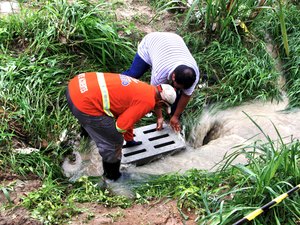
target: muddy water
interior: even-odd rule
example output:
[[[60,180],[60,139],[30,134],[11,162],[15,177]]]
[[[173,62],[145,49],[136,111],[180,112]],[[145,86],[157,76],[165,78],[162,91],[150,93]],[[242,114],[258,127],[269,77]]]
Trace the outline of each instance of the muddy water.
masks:
[[[288,111],[284,111],[288,103],[286,99],[284,101],[277,103],[266,102],[268,103],[254,102],[237,107],[214,113],[210,110],[205,110],[193,130],[191,141],[188,142],[186,150],[171,156],[167,156],[149,164],[137,167],[133,165],[123,165],[122,169],[132,173],[161,174],[175,172],[182,172],[194,168],[207,170],[211,171],[217,169],[216,164],[220,162],[226,154],[233,152],[240,146],[245,146],[257,141],[266,142],[266,136],[276,141],[280,138],[287,143],[294,139],[300,139],[300,110]],[[67,159],[64,163],[63,168],[70,177],[74,179],[81,175],[102,175],[101,161],[95,145],[91,145],[91,151],[87,154],[77,154],[77,160],[71,164]],[[248,163],[242,155],[232,163]],[[254,124],[249,117],[256,122]],[[255,124],[259,125],[259,129]]]

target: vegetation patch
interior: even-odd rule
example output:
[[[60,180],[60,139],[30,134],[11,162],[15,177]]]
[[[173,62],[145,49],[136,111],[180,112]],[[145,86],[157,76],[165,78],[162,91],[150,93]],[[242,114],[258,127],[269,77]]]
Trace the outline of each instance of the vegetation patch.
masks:
[[[21,207],[26,208],[36,220],[26,219],[34,224],[60,224],[67,223],[86,211],[80,204],[91,203],[108,207],[118,207],[125,209],[135,205],[148,203],[168,198],[175,201],[183,219],[188,221],[191,211],[196,217],[194,222],[201,224],[231,224],[256,209],[289,190],[300,183],[299,140],[291,140],[289,144],[284,143],[278,132],[279,143],[275,143],[266,135],[268,143],[256,142],[235,152],[227,157],[216,172],[192,170],[184,174],[169,174],[146,180],[135,187],[135,199],[112,195],[109,191],[99,188],[99,178],[81,177],[77,182],[71,182],[63,175],[60,166],[66,153],[72,151],[72,144],[78,135],[79,127],[75,119],[68,110],[65,95],[66,86],[71,77],[79,73],[89,71],[101,71],[120,72],[128,68],[136,50],[136,37],[132,31],[138,30],[132,23],[116,20],[115,9],[124,4],[101,1],[47,1],[19,2],[21,7],[20,13],[0,17],[0,113],[1,117],[0,136],[0,195],[3,202],[0,217],[5,218],[9,215],[8,211]],[[194,1],[190,4],[184,1],[174,1],[159,0],[150,2],[157,15],[165,10],[172,14],[179,25],[176,31],[184,38],[196,60],[201,71],[203,87],[197,89],[182,117],[187,137],[205,106],[213,103],[223,108],[240,105],[245,102],[255,100],[280,100],[284,90],[289,98],[289,109],[295,109],[300,106],[299,43],[299,3],[295,1],[256,1],[250,0],[224,1]],[[295,193],[276,206],[271,208],[269,212],[254,219],[253,224],[295,224],[300,222],[299,191]],[[19,198],[19,202],[14,201],[14,192],[18,187],[15,179],[29,179],[33,176],[42,184]],[[276,60],[271,57],[266,47],[266,34],[270,34],[274,48],[278,48],[278,56],[282,61],[283,72],[276,69]],[[232,161],[240,155],[246,155],[250,164],[230,166]],[[286,80],[285,89],[280,91],[277,82],[282,72]],[[14,150],[26,147],[38,150],[28,154],[22,154]],[[154,121],[153,117],[144,117],[138,126],[146,125]],[[115,220],[123,217],[123,211],[109,215]],[[94,218],[95,214],[91,213],[86,217],[86,222]],[[12,176],[3,176],[4,172],[10,172]],[[147,75],[144,80],[149,81]]]

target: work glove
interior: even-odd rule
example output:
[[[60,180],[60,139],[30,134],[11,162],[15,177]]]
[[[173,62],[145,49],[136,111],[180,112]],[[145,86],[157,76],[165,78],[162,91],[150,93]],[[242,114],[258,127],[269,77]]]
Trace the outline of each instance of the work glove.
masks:
[[[133,141],[126,141],[126,144],[122,147],[126,147],[124,148],[129,147],[137,146],[142,144],[142,141],[137,141],[131,140]]]

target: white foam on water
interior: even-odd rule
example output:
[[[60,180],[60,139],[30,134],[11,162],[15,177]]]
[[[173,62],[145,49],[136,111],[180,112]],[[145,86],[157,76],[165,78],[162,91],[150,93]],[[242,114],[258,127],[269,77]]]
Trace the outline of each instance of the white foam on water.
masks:
[[[90,149],[85,153],[84,153],[76,151],[73,152],[73,156],[71,158],[70,156],[66,157],[62,165],[62,168],[66,177],[69,177],[70,181],[74,181],[78,179],[80,177],[85,175],[90,176],[100,176],[103,174],[102,163],[102,159],[94,142],[92,141],[91,140]]]
[[[129,167],[127,171],[155,174],[161,174],[173,172],[183,172],[193,168],[213,171],[217,168],[216,165],[223,160],[224,156],[229,154],[244,146],[244,147],[256,141],[267,142],[266,136],[275,141],[281,139],[286,143],[291,142],[291,139],[300,139],[300,110],[296,110],[289,112],[285,111],[288,103],[287,100],[278,103],[272,102],[254,102],[215,113],[213,113],[209,110],[204,111],[197,124],[194,128],[192,134],[192,141],[188,143],[187,150],[172,156],[168,156],[155,162],[139,167]],[[247,159],[241,155],[232,162],[247,164]],[[209,133],[209,142],[203,146],[203,141]],[[247,117],[249,116],[259,126],[257,126]]]

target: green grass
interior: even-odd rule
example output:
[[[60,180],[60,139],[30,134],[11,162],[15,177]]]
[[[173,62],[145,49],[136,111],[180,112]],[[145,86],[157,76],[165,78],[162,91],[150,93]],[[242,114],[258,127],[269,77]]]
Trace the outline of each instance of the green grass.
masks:
[[[10,118],[22,125],[22,133],[30,134],[28,144],[38,147],[42,141],[51,142],[57,142],[60,133],[66,128],[66,124],[77,124],[67,108],[64,94],[69,79],[78,73],[88,71],[107,71],[116,72],[124,69],[124,64],[129,64],[133,55],[132,44],[124,38],[120,37],[117,33],[124,28],[119,28],[117,23],[113,22],[114,18],[108,3],[103,2],[96,6],[85,2],[77,2],[70,4],[64,1],[53,1],[41,6],[38,10],[23,9],[19,15],[11,15],[0,21],[1,32],[0,37],[1,48],[0,55],[2,63],[0,69],[1,84],[0,101],[6,113],[5,119],[8,125]],[[19,135],[7,128],[2,131],[3,142],[7,144],[10,136]]]
[[[300,94],[299,90],[300,86],[300,72],[299,68],[300,64],[300,38],[299,33],[300,25],[300,18],[296,15],[300,13],[300,9],[293,6],[288,6],[285,11],[287,15],[286,18],[287,36],[289,44],[289,56],[284,57],[284,45],[280,43],[280,49],[281,55],[284,61],[283,70],[284,68],[285,75],[288,81],[287,84],[288,96],[290,100],[290,105],[289,103],[290,108],[295,108],[300,106]],[[277,39],[278,43],[280,41]]]
[[[255,209],[267,203],[276,197],[292,188],[300,182],[300,156],[299,152],[300,146],[299,140],[287,144],[281,143],[275,143],[270,140],[267,144],[254,143],[243,148],[226,157],[216,172],[211,172],[196,170],[190,170],[183,174],[168,174],[147,180],[134,187],[137,198],[133,201],[119,196],[111,196],[97,187],[97,179],[83,177],[74,183],[53,180],[50,175],[44,180],[42,188],[31,193],[23,199],[22,205],[31,210],[34,217],[50,224],[66,221],[84,209],[76,208],[74,203],[91,202],[113,206],[129,207],[133,203],[145,203],[153,200],[167,197],[177,199],[178,208],[193,211],[198,215],[197,224],[231,224]],[[275,224],[277,219],[283,224],[293,224],[291,222],[299,219],[299,193],[295,193],[267,213],[256,218],[253,224]],[[29,159],[38,155],[33,155],[28,158],[6,159],[5,162],[16,161],[14,165],[25,166],[30,173],[39,170],[32,170],[34,165],[40,168],[43,162]],[[242,154],[248,158],[249,164],[230,166],[231,160]],[[35,164],[20,163],[25,161]],[[9,192],[9,187],[2,187]],[[16,171],[15,167],[11,168]]]
[[[0,151],[0,169],[3,171],[12,171],[17,174],[23,177],[28,177],[31,173],[35,175],[41,179],[44,179],[48,177],[53,177],[57,179],[62,179],[63,177],[62,171],[59,165],[62,160],[61,156],[57,155],[54,150],[51,154],[47,154],[42,152],[33,152],[29,154],[25,154],[13,152],[11,152],[8,148],[7,151]]]
[[[237,39],[235,47],[228,43],[212,42],[204,51],[197,54],[195,56],[198,61],[201,61],[200,66],[205,66],[202,71],[206,71],[209,77],[215,77],[216,81],[216,84],[204,90],[211,102],[216,102],[224,104],[228,107],[229,106],[240,105],[241,103],[256,99],[265,100],[276,99],[280,99],[280,93],[276,81],[279,75],[274,68],[274,62],[268,54],[265,49],[264,43],[258,41],[255,48],[249,49],[245,48]]]
[[[72,150],[61,143],[60,136],[67,129],[67,142],[74,139],[78,130],[78,123],[66,107],[65,90],[69,79],[80,72],[93,71],[103,71],[118,72],[128,68],[135,53],[136,40],[132,32],[137,28],[123,21],[117,21],[114,12],[116,5],[105,1],[98,1],[97,4],[86,1],[76,1],[72,4],[65,1],[31,2],[30,6],[23,2],[20,14],[8,16],[0,19],[0,113],[1,117],[0,136],[0,170],[13,172],[25,177],[35,174],[42,180],[43,186],[23,199],[22,205],[31,211],[33,216],[48,224],[65,223],[83,210],[75,208],[75,203],[93,202],[110,206],[128,207],[133,203],[147,203],[150,199],[165,198],[173,198],[178,200],[178,208],[193,210],[198,214],[197,224],[231,224],[299,183],[299,154],[300,144],[297,139],[284,144],[278,132],[279,144],[273,142],[266,136],[268,143],[256,142],[225,158],[219,171],[213,172],[191,170],[184,174],[168,174],[144,182],[142,186],[136,187],[137,198],[133,201],[121,197],[113,196],[97,187],[96,183],[86,176],[75,183],[69,183],[62,173],[60,165],[66,152]],[[286,56],[286,50],[281,31],[283,21],[278,18],[278,4],[265,4],[263,8],[256,7],[257,1],[232,1],[233,5],[227,5],[227,1],[210,1],[194,1],[192,8],[175,12],[182,24],[178,31],[183,37],[199,65],[201,73],[208,76],[209,87],[195,90],[193,97],[182,116],[182,123],[188,136],[205,105],[216,104],[224,108],[237,105],[254,100],[279,100],[281,95],[277,85],[279,74],[275,67],[275,60],[268,54],[264,41],[266,31],[270,33],[278,47],[287,81],[286,88],[291,108],[299,107],[299,45],[299,5],[283,4],[281,10],[284,17],[290,56]],[[266,213],[256,218],[252,224],[292,224],[299,219],[299,193],[296,193]],[[176,1],[152,1],[152,6],[158,10],[174,10],[183,7]],[[15,147],[15,140],[41,151],[29,155],[19,154],[11,151]],[[242,154],[250,160],[248,165],[228,166],[235,157]],[[10,203],[11,186],[1,186],[0,189]],[[138,126],[156,122],[154,117],[142,119]],[[236,23],[237,19],[245,23],[249,32]],[[144,80],[150,79],[148,73]],[[128,38],[120,36],[124,33]]]
[[[288,95],[289,99],[289,108],[297,108],[300,106],[299,97],[299,76],[300,78],[299,69],[300,60],[299,55],[300,55],[299,48],[299,27],[300,21],[299,16],[300,9],[294,4],[288,3],[279,8],[274,6],[273,10],[267,10],[263,15],[260,21],[259,20],[255,29],[256,33],[260,36],[266,35],[260,31],[265,31],[270,34],[274,42],[278,48],[279,57],[283,64],[283,73],[287,81],[285,89]],[[284,13],[284,21],[280,20],[278,13]],[[283,23],[284,23],[286,34],[283,33],[281,28]],[[272,25],[264,23],[263,21],[270,21]],[[289,54],[286,53],[287,45],[289,49]]]
[[[243,36],[246,32],[241,24],[243,23],[247,25],[255,22],[259,14],[262,7],[269,7],[269,2],[258,1],[250,0],[239,0],[231,1],[219,0],[221,1],[207,0],[204,1],[200,0],[195,0],[192,4],[187,13],[184,22],[183,30],[187,28],[196,32],[201,36],[206,44],[216,40],[225,40],[232,31],[237,33]]]
[[[130,206],[132,202],[124,197],[120,196],[112,196],[106,191],[101,190],[97,185],[97,184],[86,177],[82,177],[75,183],[59,182],[50,178],[46,179],[43,183],[43,186],[39,190],[31,192],[30,194],[23,198],[22,205],[23,206],[32,211],[32,216],[46,224],[59,224],[66,223],[72,219],[75,216],[85,211],[85,208],[78,208],[77,203],[82,203],[86,202],[102,204],[108,207],[117,206],[125,208]]]
[[[188,171],[184,174],[169,174],[145,183],[147,184],[136,191],[144,198],[167,196],[178,200],[178,208],[184,207],[195,211],[199,216],[197,220],[198,224],[232,224],[255,209],[259,208],[299,184],[300,180],[299,166],[300,164],[300,141],[291,139],[291,143],[286,144],[281,141],[277,143],[272,142],[268,136],[269,141],[265,144],[261,143],[256,143],[237,150],[222,161],[219,169],[215,172],[211,172],[195,170]],[[295,193],[268,212],[254,219],[253,224],[292,224],[299,219],[299,193]],[[231,166],[231,161],[243,154],[248,160],[248,165],[238,165]]]

